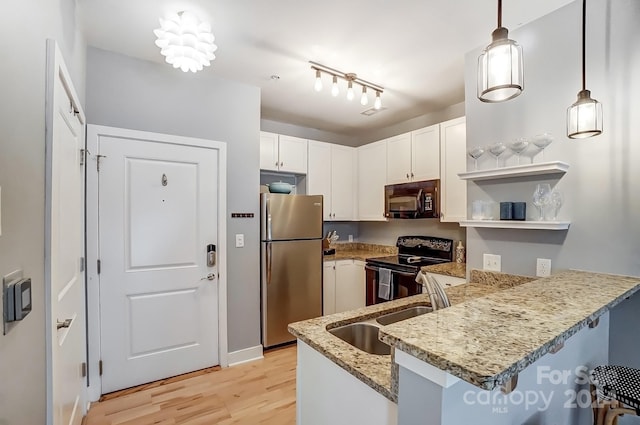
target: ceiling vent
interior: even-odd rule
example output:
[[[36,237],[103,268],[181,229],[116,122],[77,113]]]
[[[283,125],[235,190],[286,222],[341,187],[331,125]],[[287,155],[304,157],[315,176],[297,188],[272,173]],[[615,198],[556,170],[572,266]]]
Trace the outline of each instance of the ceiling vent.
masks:
[[[371,108],[361,112],[361,114],[367,116],[371,116],[378,113],[383,111],[387,109],[388,108],[382,107],[379,109]]]

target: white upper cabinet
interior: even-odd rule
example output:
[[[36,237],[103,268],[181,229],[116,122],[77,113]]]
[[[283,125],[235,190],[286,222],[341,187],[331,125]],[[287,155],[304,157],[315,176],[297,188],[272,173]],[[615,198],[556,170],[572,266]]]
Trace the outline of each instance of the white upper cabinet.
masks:
[[[307,186],[307,194],[312,195],[323,195],[323,220],[327,221],[331,220],[331,196],[332,180],[331,176],[332,172],[331,161],[331,144],[327,143],[310,140],[308,146],[308,163]]]
[[[459,178],[458,174],[466,171],[466,119],[463,117],[456,119],[444,122],[440,124],[440,131],[441,141],[440,145],[441,185],[441,193],[440,197],[441,205],[441,222],[459,222],[466,219],[467,213],[467,181]]]
[[[324,210],[323,217],[325,221],[337,220],[347,221],[355,219],[355,190],[356,184],[355,179],[357,163],[355,153],[355,148],[315,141],[309,141],[308,156],[307,194],[314,195],[323,195]]]
[[[416,130],[411,133],[411,175],[413,181],[431,180],[440,178],[440,125],[436,124],[422,129]]]
[[[438,124],[387,139],[387,183],[392,184],[435,179],[440,178],[440,128]]]
[[[361,146],[357,149],[358,159],[358,216],[359,220],[368,221],[386,221],[384,214],[384,189],[387,179],[387,140],[376,142]]]
[[[411,181],[411,166],[412,162],[411,155],[411,133],[406,133],[386,139],[387,147],[387,184],[403,183]]]
[[[278,171],[279,167],[278,148],[278,134],[270,133],[260,131],[260,169],[267,170]]]
[[[307,140],[295,137],[275,134],[266,132],[260,132],[260,168],[263,170],[286,172],[297,174],[307,174]]]

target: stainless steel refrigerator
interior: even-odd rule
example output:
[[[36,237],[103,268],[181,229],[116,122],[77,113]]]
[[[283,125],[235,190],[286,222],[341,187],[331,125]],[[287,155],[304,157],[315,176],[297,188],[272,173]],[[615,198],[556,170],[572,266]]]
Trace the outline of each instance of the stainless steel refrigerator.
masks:
[[[322,315],[322,228],[323,196],[316,196],[264,193],[260,195],[261,205],[261,302],[262,324],[262,343],[265,348],[291,341],[295,339],[287,330],[287,324]]]

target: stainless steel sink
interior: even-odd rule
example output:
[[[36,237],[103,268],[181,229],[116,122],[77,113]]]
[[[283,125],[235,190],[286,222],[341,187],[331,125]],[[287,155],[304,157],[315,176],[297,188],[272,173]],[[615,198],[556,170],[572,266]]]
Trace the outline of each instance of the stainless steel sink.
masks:
[[[377,318],[376,320],[379,324],[383,325],[387,325],[414,317],[431,312],[432,308],[428,306],[414,306],[406,309],[384,315]]]
[[[359,322],[328,330],[332,334],[353,346],[368,353],[378,355],[390,355],[390,346],[384,343],[378,339],[378,334],[379,328],[373,324],[363,323]]]

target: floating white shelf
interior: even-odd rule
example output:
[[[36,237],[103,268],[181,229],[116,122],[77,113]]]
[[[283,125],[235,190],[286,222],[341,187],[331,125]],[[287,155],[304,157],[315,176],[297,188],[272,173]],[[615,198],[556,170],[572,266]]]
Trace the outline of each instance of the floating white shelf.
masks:
[[[457,174],[461,179],[477,181],[528,176],[558,174],[563,174],[567,172],[570,164],[560,161],[550,161],[552,162],[537,163],[511,166],[492,169],[472,171]]]
[[[564,230],[568,229],[571,223],[570,221],[524,221],[490,220],[464,220],[460,222],[460,226],[465,227],[488,228],[520,229],[539,230]]]

